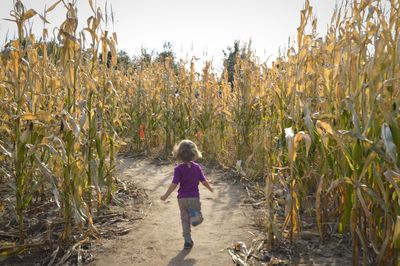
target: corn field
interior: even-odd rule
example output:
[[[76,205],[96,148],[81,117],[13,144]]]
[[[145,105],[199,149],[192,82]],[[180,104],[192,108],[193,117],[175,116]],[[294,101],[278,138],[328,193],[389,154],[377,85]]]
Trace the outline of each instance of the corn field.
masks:
[[[269,66],[259,61],[249,46],[243,48],[236,58],[233,83],[228,82],[227,66],[221,76],[215,72],[211,62],[205,63],[201,74],[195,71],[195,58],[174,64],[171,60],[143,62],[135,67],[123,68],[117,66],[117,35],[101,29],[106,15],[89,0],[93,13],[83,31],[77,32],[77,11],[73,5],[59,0],[45,11],[50,12],[59,4],[66,6],[66,21],[55,30],[57,44],[49,49],[49,30],[44,27],[42,36],[34,36],[24,27],[28,19],[38,15],[45,23],[46,15],[24,7],[22,1],[17,0],[10,19],[17,25],[18,39],[9,41],[0,56],[0,183],[9,183],[15,191],[14,209],[18,227],[20,246],[25,242],[24,214],[29,208],[33,198],[50,191],[64,221],[63,241],[67,239],[75,227],[96,234],[92,219],[98,209],[112,200],[115,181],[114,169],[120,148],[134,152],[170,154],[174,143],[185,138],[193,139],[201,148],[207,161],[234,168],[241,176],[265,187],[260,191],[268,200],[265,229],[268,233],[270,246],[281,236],[295,242],[301,231],[301,221],[305,205],[311,205],[311,215],[317,225],[321,240],[326,241],[332,233],[349,234],[351,238],[354,265],[364,264],[395,265],[400,261],[400,90],[400,1],[356,1],[335,10],[325,37],[317,37],[317,21],[307,0],[301,14],[296,41]],[[273,190],[280,186],[285,193],[285,215],[283,224],[279,227]]]

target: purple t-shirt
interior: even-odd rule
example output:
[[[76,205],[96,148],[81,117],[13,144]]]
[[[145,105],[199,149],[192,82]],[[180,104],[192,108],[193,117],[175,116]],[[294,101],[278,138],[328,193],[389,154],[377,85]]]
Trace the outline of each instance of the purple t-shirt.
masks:
[[[180,184],[178,191],[178,198],[188,198],[195,197],[199,198],[199,189],[198,187],[199,183],[206,180],[203,172],[199,164],[195,163],[196,162],[192,162],[190,167],[185,163],[180,164],[174,168],[174,174],[172,183]]]

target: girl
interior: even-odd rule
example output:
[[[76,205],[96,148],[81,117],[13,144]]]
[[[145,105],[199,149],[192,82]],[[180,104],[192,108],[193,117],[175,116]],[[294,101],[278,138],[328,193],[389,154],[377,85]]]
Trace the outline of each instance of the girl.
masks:
[[[194,243],[191,237],[191,227],[189,210],[195,211],[201,214],[201,205],[199,197],[199,191],[198,187],[200,182],[209,190],[213,192],[212,188],[207,181],[199,164],[195,163],[194,161],[201,158],[202,156],[198,150],[196,144],[189,140],[182,140],[179,144],[174,147],[174,156],[183,163],[176,166],[174,170],[174,174],[172,182],[165,194],[161,196],[161,200],[165,201],[168,197],[175,189],[179,183],[178,196],[178,202],[180,210],[181,219],[184,241],[184,249],[188,249],[192,248]]]

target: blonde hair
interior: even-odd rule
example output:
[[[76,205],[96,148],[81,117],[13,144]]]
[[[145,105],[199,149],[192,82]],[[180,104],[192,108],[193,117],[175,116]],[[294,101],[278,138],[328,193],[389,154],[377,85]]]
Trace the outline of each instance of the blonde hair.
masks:
[[[186,139],[181,141],[174,147],[173,154],[177,159],[185,163],[196,160],[202,158],[202,154],[201,153],[198,149],[196,144],[190,140]]]

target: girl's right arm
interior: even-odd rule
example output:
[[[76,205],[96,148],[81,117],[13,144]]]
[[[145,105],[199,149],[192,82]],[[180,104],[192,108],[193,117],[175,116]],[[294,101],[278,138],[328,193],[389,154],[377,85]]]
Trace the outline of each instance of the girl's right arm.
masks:
[[[159,198],[164,201],[165,201],[172,192],[174,191],[178,184],[174,183],[171,183],[171,184],[168,189],[166,193],[162,196]]]

